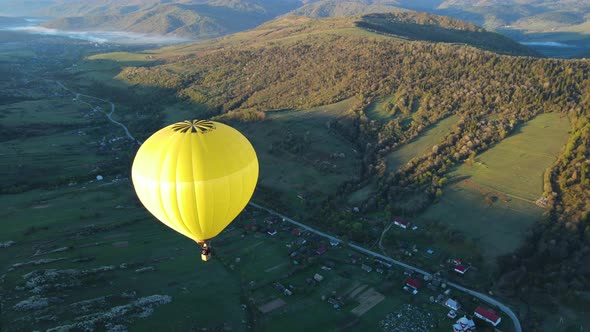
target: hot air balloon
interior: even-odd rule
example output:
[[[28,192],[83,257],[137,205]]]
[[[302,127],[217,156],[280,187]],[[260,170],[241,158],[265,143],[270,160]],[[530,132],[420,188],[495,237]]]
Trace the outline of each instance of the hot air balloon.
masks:
[[[170,125],[156,132],[143,143],[137,153],[132,166],[132,181],[138,197],[147,210],[163,223],[178,232],[196,241],[202,247],[201,256],[204,261],[210,260],[211,250],[209,241],[220,233],[243,209],[251,198],[257,182],[259,168],[256,153],[249,141],[240,132],[229,126],[218,122],[202,120],[188,120]]]

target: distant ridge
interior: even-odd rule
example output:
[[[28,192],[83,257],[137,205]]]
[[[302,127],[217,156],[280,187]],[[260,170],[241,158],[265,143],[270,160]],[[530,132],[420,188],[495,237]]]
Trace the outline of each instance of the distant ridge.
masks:
[[[252,28],[296,8],[301,3],[297,0],[288,0],[277,2],[270,0],[227,0],[205,1],[191,0],[174,2],[150,0],[138,0],[127,2],[123,5],[119,2],[106,0],[96,0],[91,2],[79,1],[64,3],[43,10],[43,15],[61,17],[42,24],[48,28],[74,31],[81,30],[127,31],[163,35],[170,35],[200,39],[206,39]]]
[[[473,24],[463,21],[444,16],[433,15],[425,13],[408,11],[408,12],[370,14],[362,16],[362,20],[357,22],[357,26],[371,31],[398,36],[414,40],[422,40],[436,42],[462,43],[503,54],[537,56],[540,54],[525,46],[520,44],[509,38],[497,33],[490,32]]]

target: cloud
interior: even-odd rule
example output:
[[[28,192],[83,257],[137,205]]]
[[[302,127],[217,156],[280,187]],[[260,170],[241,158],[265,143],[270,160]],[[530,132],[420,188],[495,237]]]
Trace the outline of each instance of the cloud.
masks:
[[[175,44],[193,41],[193,40],[186,38],[145,34],[120,31],[65,31],[36,26],[23,26],[21,27],[16,27],[4,28],[4,30],[14,31],[18,31],[35,34],[69,37],[69,38],[85,40],[98,43],[109,43],[132,44]]]

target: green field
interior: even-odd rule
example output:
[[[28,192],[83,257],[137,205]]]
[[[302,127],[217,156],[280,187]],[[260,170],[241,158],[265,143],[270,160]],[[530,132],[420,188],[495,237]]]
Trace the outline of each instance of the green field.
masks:
[[[387,157],[387,169],[390,171],[394,171],[401,167],[413,158],[419,157],[425,153],[435,145],[450,132],[455,124],[459,121],[459,117],[455,115],[452,115],[438,122],[428,129],[422,134],[410,142],[402,146],[390,153]]]
[[[1,249],[0,264],[7,267],[16,266],[6,271],[3,287],[3,324],[17,330],[46,329],[84,321],[84,315],[108,311],[118,305],[126,305],[138,299],[156,294],[171,297],[171,302],[153,307],[153,311],[145,317],[112,318],[110,322],[126,325],[130,330],[157,329],[188,330],[197,328],[268,331],[282,330],[299,331],[310,328],[329,330],[352,324],[353,328],[369,331],[378,330],[379,321],[409,303],[432,314],[427,318],[435,327],[430,331],[447,331],[449,324],[444,307],[428,303],[428,297],[436,294],[426,289],[417,297],[400,290],[406,277],[395,268],[382,274],[360,270],[360,262],[375,266],[371,258],[364,258],[347,248],[331,248],[326,240],[304,233],[309,250],[327,245],[329,251],[321,256],[298,257],[299,264],[294,266],[288,254],[296,248],[290,225],[281,223],[274,226],[279,232],[275,237],[264,233],[266,213],[250,208],[214,241],[214,259],[207,263],[200,262],[198,246],[152,219],[136,200],[130,183],[124,180],[108,184],[92,182],[51,191],[33,191],[3,197],[1,217],[5,222],[6,228],[1,241],[14,240],[16,245]],[[373,288],[385,298],[359,318],[350,312],[359,305],[360,298],[344,296],[350,289],[363,285],[368,289]],[[47,283],[35,282],[48,287],[37,293],[27,286],[25,276],[30,272],[39,273],[45,271],[56,273],[75,273],[66,279],[48,279]],[[26,311],[14,310],[14,306],[36,294],[55,305]],[[260,313],[259,306],[279,298],[285,301],[285,305],[267,314]],[[343,296],[343,306],[337,311],[321,297]],[[293,286],[294,295],[287,296],[273,287],[276,282]],[[313,287],[305,281],[316,273],[321,274],[325,279]],[[100,267],[113,269],[77,277],[76,272],[89,271]],[[21,320],[32,313],[37,317],[54,316],[54,320]],[[41,259],[62,259],[54,262],[38,262],[34,265],[15,265]],[[103,298],[103,300],[83,308],[77,302]],[[248,231],[245,226],[255,224],[260,231]],[[350,263],[350,254],[358,257],[356,263]],[[320,269],[325,265],[332,266],[331,270]]]
[[[543,210],[535,205],[534,201],[542,195],[543,173],[554,161],[567,139],[569,127],[569,121],[558,114],[551,113],[538,116],[521,127],[516,132],[485,152],[476,157],[472,165],[462,164],[448,175],[450,184],[443,189],[444,193],[440,201],[433,205],[420,216],[420,220],[439,220],[452,227],[463,232],[466,236],[480,244],[483,252],[490,258],[513,251],[521,244],[525,233],[534,222],[542,218]]]
[[[327,127],[327,123],[341,117],[349,108],[352,101],[348,99],[335,104],[313,108],[308,110],[292,110],[268,112],[266,119],[262,122],[240,123],[234,123],[252,143],[257,152],[260,164],[259,186],[267,187],[280,193],[282,197],[287,199],[295,212],[304,213],[300,200],[296,197],[301,194],[311,201],[314,197],[321,199],[334,192],[340,184],[358,175],[360,161],[353,145],[341,136],[335,133]]]
[[[379,99],[370,105],[367,109],[366,113],[370,118],[384,121],[389,120],[401,114],[393,114],[392,110],[389,110],[388,105],[393,104],[395,100],[395,96],[390,96],[388,97]]]

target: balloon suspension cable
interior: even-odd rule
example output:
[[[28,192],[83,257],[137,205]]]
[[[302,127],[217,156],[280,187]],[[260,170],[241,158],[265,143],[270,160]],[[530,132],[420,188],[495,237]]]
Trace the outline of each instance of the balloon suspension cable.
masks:
[[[202,261],[207,261],[211,259],[211,248],[209,243],[206,242],[208,241],[197,241],[197,242],[201,248],[201,257]]]

